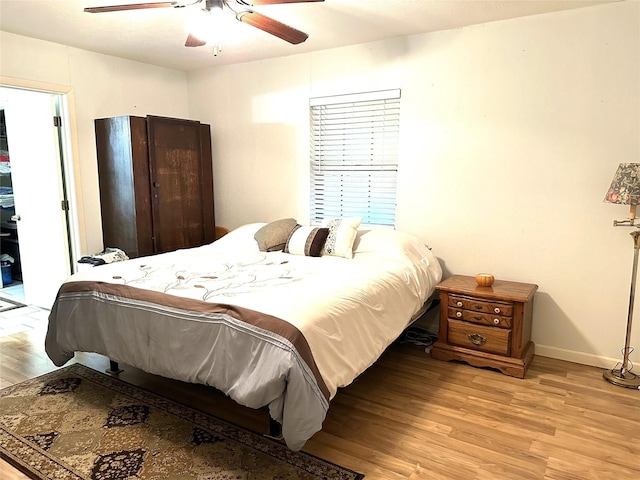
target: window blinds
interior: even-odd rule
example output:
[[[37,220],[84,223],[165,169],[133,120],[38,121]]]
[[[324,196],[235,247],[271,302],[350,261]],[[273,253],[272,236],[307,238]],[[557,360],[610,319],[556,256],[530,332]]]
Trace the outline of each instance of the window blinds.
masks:
[[[311,99],[311,223],[316,224],[327,218],[361,216],[364,224],[395,226],[396,186],[400,112],[400,89],[368,93]]]

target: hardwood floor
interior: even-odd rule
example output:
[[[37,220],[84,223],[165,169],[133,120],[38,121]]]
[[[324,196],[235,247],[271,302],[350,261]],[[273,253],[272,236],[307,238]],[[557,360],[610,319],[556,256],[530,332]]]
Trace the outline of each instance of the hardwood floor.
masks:
[[[363,473],[366,480],[487,479],[592,479],[596,480],[640,478],[640,391],[615,387],[602,379],[602,369],[536,356],[524,380],[508,377],[492,370],[473,368],[467,364],[434,360],[420,347],[408,344],[393,344],[380,360],[348,387],[341,390],[332,401],[323,429],[306,443],[305,451]],[[0,314],[0,321],[13,323],[13,327],[0,334],[0,388],[55,369],[42,349],[46,327],[46,313],[20,309]],[[125,366],[122,379],[259,432],[267,432],[267,410],[257,411],[241,407],[221,393],[203,386],[186,384],[153,376]],[[77,354],[74,360],[101,371],[108,367],[107,358],[93,354]],[[27,478],[0,461],[0,478],[9,480]]]

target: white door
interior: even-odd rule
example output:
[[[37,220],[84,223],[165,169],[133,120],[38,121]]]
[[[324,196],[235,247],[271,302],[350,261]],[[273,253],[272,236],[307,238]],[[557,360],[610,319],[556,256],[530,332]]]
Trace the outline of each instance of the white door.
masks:
[[[25,299],[26,303],[51,308],[58,289],[70,273],[70,258],[68,245],[67,220],[62,207],[64,196],[59,151],[58,134],[53,122],[54,112],[53,100],[50,94],[16,89],[0,88],[0,100],[4,107],[9,151],[17,228]]]

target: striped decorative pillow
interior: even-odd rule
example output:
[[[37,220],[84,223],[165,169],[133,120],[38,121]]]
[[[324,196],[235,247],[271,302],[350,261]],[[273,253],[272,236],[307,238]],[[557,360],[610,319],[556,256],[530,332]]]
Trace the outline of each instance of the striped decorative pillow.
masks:
[[[323,228],[297,225],[291,233],[285,245],[284,252],[296,255],[302,255],[316,257],[320,256],[329,232],[329,228]]]

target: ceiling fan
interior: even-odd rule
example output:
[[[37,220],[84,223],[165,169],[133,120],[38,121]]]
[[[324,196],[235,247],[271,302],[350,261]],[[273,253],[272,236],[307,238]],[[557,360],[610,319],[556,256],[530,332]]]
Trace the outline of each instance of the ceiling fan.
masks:
[[[204,5],[203,11],[207,13],[219,13],[225,10],[229,10],[235,14],[236,19],[293,44],[303,43],[309,36],[305,33],[260,13],[244,8],[238,11],[231,6],[250,7],[256,5],[266,5],[298,3],[320,2],[325,0],[204,0]],[[101,13],[141,9],[164,8],[168,7],[179,8],[201,4],[203,0],[194,0],[189,3],[174,1],[166,1],[83,8],[86,13]],[[207,45],[206,35],[190,31],[184,46],[191,47]],[[218,46],[213,53],[217,54]]]

